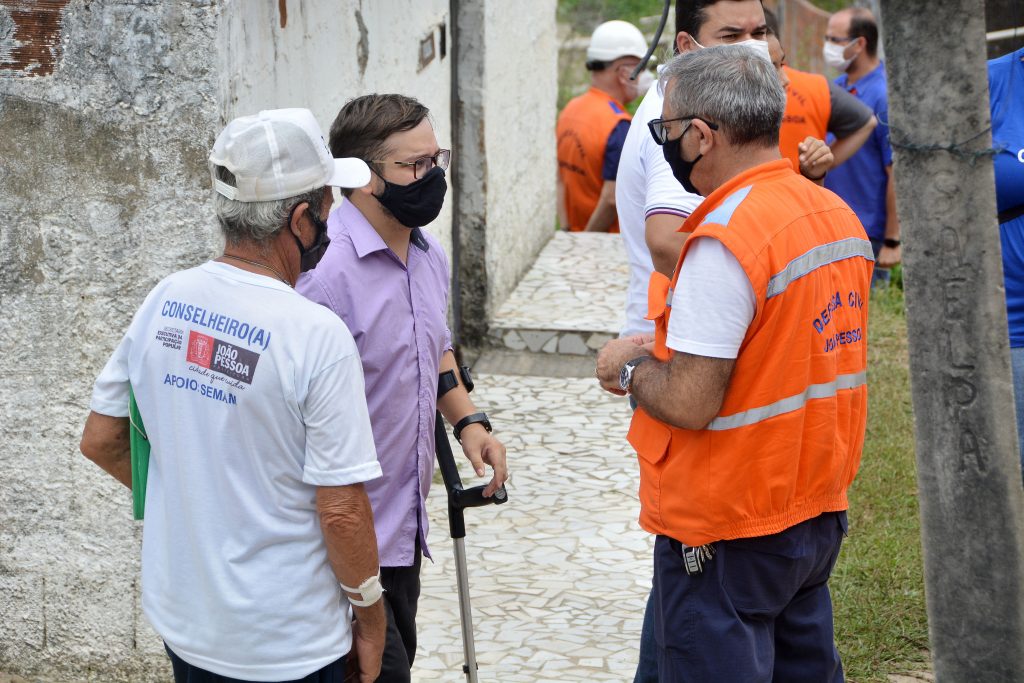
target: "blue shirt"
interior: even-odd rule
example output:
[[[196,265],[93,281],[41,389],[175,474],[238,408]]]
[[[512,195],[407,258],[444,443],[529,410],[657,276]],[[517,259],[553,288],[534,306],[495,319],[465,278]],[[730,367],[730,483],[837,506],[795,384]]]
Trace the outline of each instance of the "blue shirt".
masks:
[[[615,181],[622,150],[626,137],[630,127],[630,121],[624,120],[618,123],[609,136],[606,144],[603,164],[602,169],[602,179],[606,181]]]
[[[988,62],[993,148],[1003,150],[994,156],[997,203],[999,212],[1007,211],[1024,204],[1024,129],[1024,48]],[[1006,299],[1011,347],[1024,347],[1024,214],[1001,224],[1000,229]]]
[[[872,109],[879,123],[863,146],[844,163],[828,172],[824,185],[841,197],[856,212],[870,239],[881,240],[885,237],[887,176],[886,167],[892,165],[892,154],[889,142],[887,94],[887,85],[884,62],[851,85],[846,73],[835,80],[836,84],[849,92]]]

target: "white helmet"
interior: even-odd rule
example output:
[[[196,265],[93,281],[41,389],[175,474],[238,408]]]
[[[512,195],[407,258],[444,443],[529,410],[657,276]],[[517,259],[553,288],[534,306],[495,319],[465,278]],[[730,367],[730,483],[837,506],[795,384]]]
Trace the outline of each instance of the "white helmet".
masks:
[[[593,61],[610,62],[623,56],[632,56],[642,59],[647,52],[648,46],[640,30],[632,24],[621,20],[613,20],[601,24],[594,30],[586,53],[587,61]]]

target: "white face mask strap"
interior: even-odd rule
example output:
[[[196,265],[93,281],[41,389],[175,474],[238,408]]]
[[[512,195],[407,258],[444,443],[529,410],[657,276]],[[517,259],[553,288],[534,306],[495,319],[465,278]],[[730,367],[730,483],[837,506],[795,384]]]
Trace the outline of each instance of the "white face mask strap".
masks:
[[[361,599],[355,599],[349,595],[346,596],[351,604],[358,607],[367,607],[372,605],[379,601],[383,594],[384,590],[380,582],[379,569],[377,574],[368,578],[359,585],[358,588],[353,588],[339,582],[340,587],[348,594],[358,594]]]

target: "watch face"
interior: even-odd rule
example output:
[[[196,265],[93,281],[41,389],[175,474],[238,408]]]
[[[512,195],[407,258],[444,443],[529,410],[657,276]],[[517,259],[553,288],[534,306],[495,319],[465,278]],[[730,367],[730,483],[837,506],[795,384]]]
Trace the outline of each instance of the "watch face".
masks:
[[[628,363],[620,369],[619,380],[620,388],[624,391],[628,390],[630,382],[633,366]]]

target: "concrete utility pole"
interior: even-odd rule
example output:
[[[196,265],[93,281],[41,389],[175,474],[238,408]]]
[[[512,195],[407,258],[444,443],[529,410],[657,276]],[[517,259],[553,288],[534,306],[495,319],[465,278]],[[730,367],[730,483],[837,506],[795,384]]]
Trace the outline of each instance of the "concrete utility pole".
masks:
[[[1024,670],[1024,496],[1017,445],[992,159],[986,152],[990,145],[983,0],[949,0],[940,3],[882,0],[882,15],[888,58],[890,137],[894,148],[896,188],[903,239],[911,371],[930,639],[937,681],[1018,681]]]

